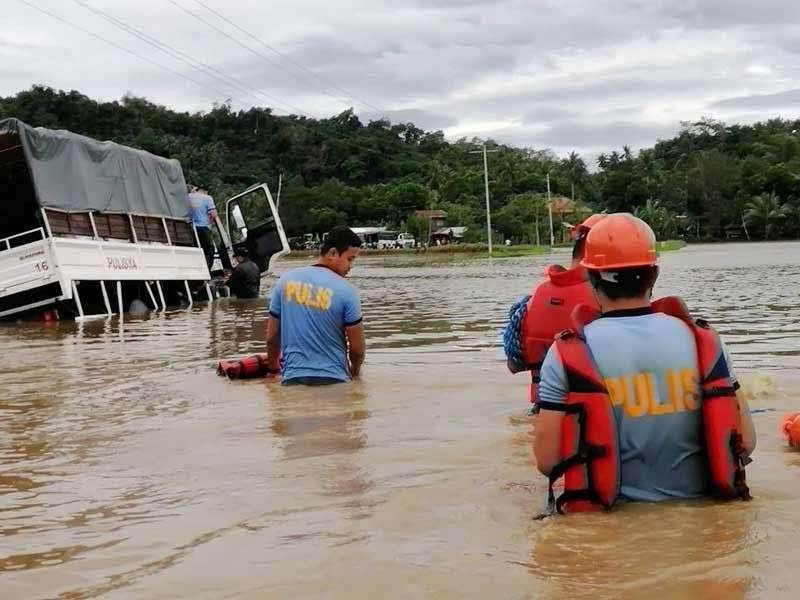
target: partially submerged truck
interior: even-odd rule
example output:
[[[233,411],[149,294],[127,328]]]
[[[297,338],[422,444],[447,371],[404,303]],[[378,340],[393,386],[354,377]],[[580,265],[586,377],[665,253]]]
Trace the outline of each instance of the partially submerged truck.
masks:
[[[213,301],[218,295],[190,215],[186,182],[179,162],[112,142],[102,142],[66,131],[32,127],[16,119],[0,120],[0,319],[33,316],[83,319],[123,312],[137,299],[157,310],[172,306],[190,306],[197,301]],[[217,206],[216,232],[218,257],[230,257],[238,247],[246,247],[263,274],[271,271],[276,258],[289,253],[289,244],[267,184],[258,184]]]

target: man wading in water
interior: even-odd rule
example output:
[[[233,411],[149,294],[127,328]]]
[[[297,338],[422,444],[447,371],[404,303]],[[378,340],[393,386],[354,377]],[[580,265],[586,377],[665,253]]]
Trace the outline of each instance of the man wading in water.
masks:
[[[344,382],[359,376],[365,353],[365,342],[360,303],[357,291],[345,279],[360,251],[361,239],[347,227],[339,226],[332,229],[321,246],[320,257],[316,264],[291,270],[279,278],[271,293],[267,329],[267,348],[269,369],[281,372],[281,382],[286,385],[322,385]]]
[[[545,271],[545,278],[536,285],[530,294],[513,305],[509,313],[509,323],[504,332],[503,342],[508,368],[511,373],[530,371],[531,382],[527,392],[532,414],[538,412],[537,402],[537,387],[539,380],[539,369],[556,334],[571,326],[571,312],[579,304],[586,304],[596,307],[597,303],[587,280],[586,270],[580,264],[584,251],[586,237],[593,226],[604,218],[605,214],[594,214],[573,229],[574,242],[571,265],[566,269],[558,265],[549,265]]]
[[[729,440],[738,441],[734,453],[744,462],[755,446],[755,432],[745,397],[734,392],[738,387],[725,348],[706,324],[696,326],[677,316],[679,300],[672,298],[651,304],[651,294],[658,275],[654,232],[645,222],[625,212],[606,216],[589,230],[581,264],[588,270],[589,280],[602,314],[574,333],[564,334],[551,346],[542,365],[539,392],[540,413],[537,419],[534,450],[538,469],[546,475],[558,476],[556,466],[568,457],[562,455],[565,427],[577,418],[568,408],[583,408],[587,413],[585,428],[609,442],[585,461],[594,474],[586,488],[572,495],[609,505],[618,499],[650,502],[710,495],[714,465],[709,471],[710,457],[731,451]],[[724,406],[739,435],[719,441],[705,431],[713,422],[704,423],[706,404],[717,407]],[[620,462],[609,466],[601,463],[616,446]],[[748,497],[742,473],[741,485],[735,488],[742,498]],[[602,489],[612,489],[608,499],[597,498]],[[700,346],[695,337],[715,342]],[[717,477],[712,483],[720,488]]]

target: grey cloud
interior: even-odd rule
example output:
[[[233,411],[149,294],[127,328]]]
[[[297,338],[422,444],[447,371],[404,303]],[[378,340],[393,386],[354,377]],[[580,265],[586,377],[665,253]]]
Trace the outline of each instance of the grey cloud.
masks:
[[[518,60],[506,47],[494,46],[477,51],[473,48],[450,47],[435,49],[421,45],[417,48],[404,50],[396,48],[373,52],[355,48],[333,37],[316,36],[303,41],[286,54],[291,61],[306,66],[308,71],[296,69],[280,69],[263,60],[240,60],[226,65],[225,69],[260,88],[280,88],[292,95],[300,93],[327,93],[349,102],[355,99],[383,107],[410,101],[424,96],[439,97],[448,89],[469,78],[479,78],[491,73],[501,73],[512,69]]]
[[[664,3],[663,15],[687,26],[705,29],[719,29],[735,26],[751,27],[769,25],[778,25],[791,22],[800,16],[800,4],[792,0],[761,0],[755,3],[750,0],[686,0],[682,2]]]
[[[388,119],[394,123],[412,123],[422,129],[429,131],[443,129],[454,126],[458,123],[458,120],[452,116],[438,114],[418,109],[407,109],[405,110],[387,111],[382,113],[366,112],[362,115],[363,120],[367,122],[373,120],[384,118]]]
[[[642,72],[636,71],[590,80],[575,78],[558,80],[527,92],[490,99],[468,99],[454,106],[453,114],[470,115],[476,117],[490,115],[500,117],[504,114],[520,114],[520,122],[537,124],[564,120],[569,117],[578,120],[587,120],[587,117],[626,120],[639,117],[646,108],[655,104],[664,105],[668,111],[670,104],[693,99],[699,94],[709,94],[720,90],[735,91],[738,85],[720,77],[710,76],[699,69],[695,72],[662,70],[653,69],[653,78],[649,81]],[[674,118],[676,123],[683,117],[679,115]]]
[[[562,155],[574,150],[591,153],[601,153],[628,146],[635,150],[653,143],[658,139],[674,135],[679,130],[679,124],[663,125],[643,122],[616,120],[597,123],[570,120],[554,123],[543,129],[528,127],[510,128],[494,131],[486,136],[500,142],[539,148],[550,148]],[[609,140],[615,141],[609,145]]]
[[[541,143],[551,146],[580,148],[585,147],[595,148],[608,146],[608,140],[616,140],[610,148],[619,148],[625,145],[637,148],[647,144],[653,143],[656,139],[674,135],[678,129],[678,125],[665,125],[626,121],[610,121],[599,123],[585,123],[572,121],[556,123],[537,136]]]
[[[731,109],[744,109],[767,110],[798,106],[800,103],[800,88],[797,88],[777,93],[769,94],[761,94],[730,98],[716,102],[710,108]]]
[[[326,36],[317,35],[309,37],[294,45],[286,54],[292,61],[298,62],[313,71],[328,72],[344,65],[351,67],[374,60],[376,54],[363,47],[359,48],[355,45],[333,35]],[[393,52],[391,45],[382,51]],[[397,46],[395,51],[400,52],[401,48]]]
[[[2,69],[2,77],[8,80],[19,80],[23,81],[34,78],[37,73],[35,69],[32,69],[26,66],[17,66],[5,64]]]
[[[523,121],[527,123],[546,122],[566,119],[570,117],[574,118],[579,117],[580,113],[574,109],[570,109],[563,106],[555,104],[544,103],[540,106],[531,110],[523,116]]]
[[[351,0],[346,11],[337,3],[309,0],[243,3],[205,0],[215,8],[283,53],[282,59],[243,36],[235,36],[283,66],[281,70],[161,0],[105,0],[101,9],[242,82],[258,101],[232,83],[207,77],[88,14],[52,0],[45,7],[200,82],[200,87],[110,47],[14,2],[4,8],[5,25],[0,33],[0,64],[7,65],[0,80],[0,94],[11,94],[40,82],[104,99],[118,98],[128,90],[179,110],[201,110],[232,96],[235,106],[275,105],[280,113],[295,107],[322,118],[354,105],[364,121],[379,113],[397,121],[411,121],[426,129],[453,129],[454,134],[491,136],[510,143],[567,152],[573,149],[592,154],[627,144],[638,148],[677,131],[680,121],[708,114],[753,119],[784,111],[787,117],[800,98],[800,89],[760,95],[753,92],[788,88],[800,73],[797,23],[800,18],[800,1],[697,0],[687,3],[638,0],[424,0]],[[278,100],[281,106],[252,90],[257,89]],[[769,67],[747,73],[746,66]],[[314,76],[293,64],[303,64]]]

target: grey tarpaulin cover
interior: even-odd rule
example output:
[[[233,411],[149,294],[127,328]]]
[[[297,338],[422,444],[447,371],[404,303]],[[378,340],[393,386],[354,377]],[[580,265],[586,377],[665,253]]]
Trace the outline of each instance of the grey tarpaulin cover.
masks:
[[[130,213],[177,218],[189,221],[189,209],[185,180],[179,162],[111,142],[102,142],[63,130],[53,130],[32,127],[16,119],[0,120],[0,135],[14,133],[18,135],[32,178],[37,200],[40,206],[70,211],[96,211],[116,213]]]

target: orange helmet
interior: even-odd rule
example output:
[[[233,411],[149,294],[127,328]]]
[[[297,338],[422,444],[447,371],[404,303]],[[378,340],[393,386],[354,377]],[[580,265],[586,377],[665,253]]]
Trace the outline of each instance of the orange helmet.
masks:
[[[658,261],[655,249],[655,234],[648,224],[629,213],[607,214],[604,219],[592,227],[587,237],[581,265],[590,270],[607,271],[634,267],[653,266]]]
[[[572,239],[574,239],[586,234],[589,230],[601,220],[608,215],[601,213],[596,214],[592,214],[579,224],[574,227],[571,232]]]

